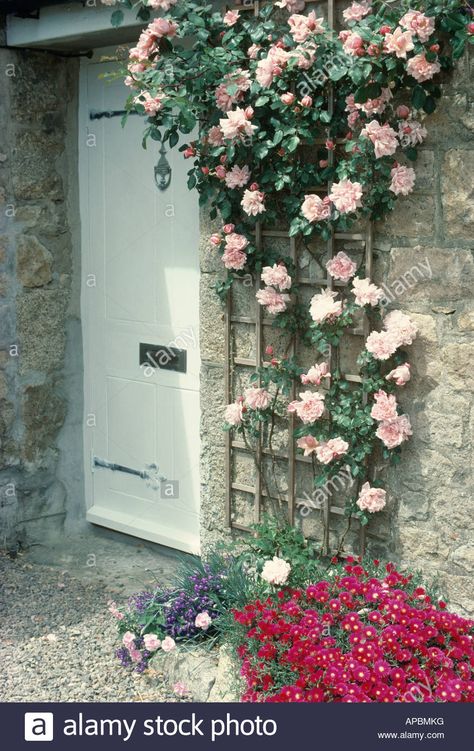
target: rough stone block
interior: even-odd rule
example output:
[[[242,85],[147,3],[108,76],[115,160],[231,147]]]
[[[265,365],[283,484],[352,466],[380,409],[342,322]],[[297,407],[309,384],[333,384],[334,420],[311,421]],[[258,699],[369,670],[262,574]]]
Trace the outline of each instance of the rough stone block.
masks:
[[[33,129],[18,134],[16,142],[16,151],[17,157],[12,165],[12,177],[14,193],[16,200],[24,199],[29,200],[49,198],[55,200],[60,200],[64,199],[62,179],[56,167],[56,161],[63,151],[64,145],[44,134]]]
[[[435,229],[435,205],[432,195],[411,194],[413,195],[400,199],[396,206],[396,208],[381,221],[377,223],[375,228],[377,235],[388,236],[392,238],[404,237],[409,238],[433,238]]]
[[[49,250],[33,235],[23,235],[18,239],[17,246],[17,272],[19,280],[24,287],[40,287],[49,283],[52,279],[52,264],[53,258]]]
[[[470,298],[474,285],[474,259],[469,250],[417,246],[415,247],[396,247],[391,249],[389,272],[384,287],[387,298],[394,308],[400,306],[409,310],[426,309],[449,303],[456,303],[461,300]]]
[[[24,434],[22,444],[23,457],[28,464],[41,464],[43,456],[47,450],[55,447],[55,442],[58,431],[63,425],[66,414],[66,405],[63,399],[57,394],[57,383],[48,383],[44,385],[28,386],[25,390],[22,401],[22,413],[24,428]]]
[[[443,164],[442,197],[444,229],[446,236],[455,237],[471,240],[474,234],[474,187],[471,177],[474,170],[474,149],[452,149],[446,152]]]
[[[224,310],[223,305],[218,297],[215,288],[215,284],[218,277],[214,274],[201,274],[200,281],[200,347],[202,360],[208,362],[223,363],[225,350],[224,341]]]
[[[65,314],[67,303],[67,293],[62,290],[34,290],[19,296],[17,309],[18,319],[18,330],[20,350],[20,373],[24,374],[30,371],[37,371],[50,372],[63,364],[65,345]]]

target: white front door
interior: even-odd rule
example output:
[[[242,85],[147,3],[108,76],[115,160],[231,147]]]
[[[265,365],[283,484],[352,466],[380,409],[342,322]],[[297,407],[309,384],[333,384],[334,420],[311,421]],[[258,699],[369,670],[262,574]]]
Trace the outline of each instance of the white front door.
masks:
[[[82,242],[82,311],[85,369],[85,450],[88,521],[185,551],[199,552],[199,347],[198,338],[199,274],[198,251],[199,228],[197,196],[186,187],[188,165],[176,148],[167,155],[172,172],[170,186],[162,193],[155,184],[154,168],[159,158],[159,144],[150,140],[147,151],[141,148],[144,119],[132,115],[123,129],[120,116],[106,117],[99,114],[122,111],[128,92],[120,80],[112,81],[98,77],[114,68],[112,63],[87,63],[82,70],[80,117],[80,163]],[[172,369],[142,365],[145,345],[151,345],[151,359]]]

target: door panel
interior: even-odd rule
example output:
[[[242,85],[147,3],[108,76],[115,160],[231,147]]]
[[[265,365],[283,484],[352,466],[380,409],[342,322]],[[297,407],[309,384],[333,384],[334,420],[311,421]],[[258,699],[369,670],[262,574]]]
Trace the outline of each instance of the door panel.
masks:
[[[120,80],[110,82],[98,76],[111,70],[112,64],[88,63],[82,70],[80,119],[81,203],[83,246],[82,297],[85,373],[85,432],[88,521],[188,551],[199,551],[199,373],[200,363],[198,333],[199,297],[199,272],[198,257],[199,225],[197,196],[187,190],[187,164],[176,148],[167,155],[173,175],[168,191],[160,192],[154,182],[154,167],[159,158],[158,145],[151,141],[147,150],[140,149],[144,120],[132,115],[123,129],[120,117],[90,119],[89,112],[122,110],[128,93]],[[140,365],[139,342],[187,349],[187,371],[183,373]],[[150,464],[160,467],[151,480],[122,470],[126,468],[143,473]],[[95,459],[114,468],[93,465]]]

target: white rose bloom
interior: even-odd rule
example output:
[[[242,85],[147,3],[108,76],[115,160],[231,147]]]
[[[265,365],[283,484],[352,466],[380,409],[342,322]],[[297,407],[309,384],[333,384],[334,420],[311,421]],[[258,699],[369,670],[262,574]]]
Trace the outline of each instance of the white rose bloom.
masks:
[[[283,585],[286,583],[291,570],[290,564],[283,559],[276,556],[271,560],[266,561],[261,574],[261,578],[271,584],[279,585]]]

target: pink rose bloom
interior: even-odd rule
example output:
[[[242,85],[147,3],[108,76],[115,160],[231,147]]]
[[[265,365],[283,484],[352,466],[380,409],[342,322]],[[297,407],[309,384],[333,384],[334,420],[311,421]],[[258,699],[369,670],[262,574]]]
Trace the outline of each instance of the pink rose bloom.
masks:
[[[417,334],[417,327],[411,320],[409,316],[398,310],[393,310],[384,318],[384,329],[395,339],[397,348],[398,347],[406,345],[411,345]]]
[[[216,247],[220,246],[222,240],[221,236],[217,234],[213,234],[212,236],[211,234],[210,240],[211,244],[215,246]]]
[[[133,645],[136,638],[135,634],[129,631],[128,631],[123,634],[122,641],[123,645],[129,649]]]
[[[376,436],[381,440],[388,449],[392,449],[398,446],[405,441],[412,435],[412,431],[409,419],[407,415],[402,415],[390,420],[381,422],[376,432]]]
[[[413,120],[406,120],[399,124],[399,136],[402,147],[414,146],[423,142],[427,135],[427,130],[420,122]]]
[[[287,92],[282,95],[281,96],[280,98],[283,104],[288,105],[292,105],[295,101],[295,95],[291,92]]]
[[[219,146],[223,144],[223,134],[221,130],[218,126],[213,126],[209,131],[207,135],[207,139],[209,143],[213,146]]]
[[[397,195],[407,195],[412,192],[415,183],[416,175],[414,168],[403,166],[399,166],[392,169],[390,174],[392,179],[389,189]]]
[[[316,392],[312,392],[308,390],[299,394],[300,400],[302,401],[295,400],[288,405],[288,412],[297,414],[297,415],[305,424],[309,424],[313,423],[323,415],[325,407],[324,402],[325,397],[322,393]]]
[[[224,233],[228,235],[233,233],[235,228],[235,225],[231,223],[228,223],[223,226],[223,229]],[[244,236],[238,235],[237,238],[241,238]],[[241,240],[238,241],[241,242]],[[242,246],[245,247],[247,246]]]
[[[396,113],[397,117],[399,117],[403,119],[407,119],[409,116],[411,111],[409,107],[406,105],[399,105],[396,109]]]
[[[357,105],[363,112],[369,116],[376,114],[381,114],[385,111],[387,103],[392,99],[392,94],[389,88],[383,88],[381,96],[374,99],[370,99],[361,105]]]
[[[190,692],[186,685],[183,682],[179,681],[175,683],[173,687],[173,691],[177,696],[184,697],[190,694]]]
[[[310,368],[307,374],[301,374],[301,381],[305,386],[310,384],[319,386],[323,378],[330,378],[331,376],[328,364],[324,362],[320,364],[316,364]]]
[[[373,307],[378,304],[378,303],[383,296],[383,291],[374,284],[370,282],[369,278],[362,279],[355,277],[353,281],[353,285],[352,290],[355,296],[355,303],[359,306],[371,305]]]
[[[428,17],[419,11],[408,11],[400,20],[400,26],[409,30],[416,34],[421,42],[426,42],[433,33],[435,29],[435,17]]]
[[[336,300],[337,294],[336,292],[325,289],[324,291],[313,296],[310,305],[310,313],[311,317],[315,323],[320,324],[329,319],[333,319],[339,316],[342,312],[343,306],[342,301]]]
[[[253,125],[247,117],[244,109],[237,107],[234,111],[228,112],[226,117],[220,120],[219,122],[222,133],[225,139],[231,140],[238,137],[240,138],[246,135],[251,137],[258,126]]]
[[[236,102],[236,97],[230,94],[227,89],[227,85],[225,83],[221,83],[216,89],[215,94],[216,103],[219,109],[225,112],[230,111]]]
[[[144,644],[146,649],[150,651],[154,651],[161,647],[161,640],[154,634],[144,634]]]
[[[403,386],[410,380],[411,376],[410,371],[410,367],[411,367],[409,363],[404,363],[391,371],[386,375],[386,380],[390,381],[394,381],[398,386]]]
[[[338,183],[333,183],[331,192],[329,195],[330,200],[333,202],[337,210],[342,214],[353,212],[362,205],[360,200],[363,192],[361,184],[358,182],[353,182],[350,180],[346,179],[341,181]]]
[[[421,82],[429,80],[442,69],[438,61],[432,62],[427,62],[425,53],[420,53],[408,60],[407,67],[408,72],[416,81]]]
[[[380,390],[374,394],[375,401],[370,413],[372,418],[378,421],[386,421],[397,417],[397,405],[396,396],[387,394],[384,390]]]
[[[274,264],[273,267],[267,266],[263,268],[261,275],[262,281],[268,286],[273,286],[277,288],[281,291],[290,289],[292,284],[292,278],[288,273],[285,264]]]
[[[256,292],[256,298],[259,304],[266,307],[268,313],[274,315],[282,312],[286,310],[287,304],[290,300],[290,296],[279,292],[272,287],[267,287]]]
[[[174,37],[177,32],[177,27],[176,23],[167,19],[161,18],[156,18],[149,24],[148,29],[150,33],[160,38],[163,37]]]
[[[316,438],[310,435],[297,439],[297,446],[304,450],[304,456],[309,456],[314,453],[316,449],[319,444]]]
[[[347,254],[342,251],[340,251],[331,259],[326,264],[326,269],[332,278],[346,282],[354,276],[357,266]]]
[[[380,511],[386,506],[386,490],[371,487],[369,483],[365,482],[362,486],[361,490],[356,503],[361,510],[371,513]]]
[[[248,240],[242,235],[233,232],[226,235],[225,240],[226,247],[223,256],[223,263],[227,269],[241,270],[245,265],[247,258],[247,254],[245,253],[245,249],[248,245]]]
[[[290,32],[295,42],[300,43],[305,42],[310,35],[315,34],[324,33],[324,29],[323,25],[324,19],[321,17],[317,19],[315,11],[311,11],[307,16],[304,15],[294,14],[287,20],[290,27]]]
[[[361,131],[361,135],[368,137],[373,142],[376,158],[393,154],[399,145],[396,133],[387,123],[382,126],[377,120],[373,120]]]
[[[207,631],[207,630],[212,623],[212,619],[207,611],[198,614],[195,619],[195,626],[203,630],[203,631]]]
[[[322,199],[316,194],[310,194],[305,196],[301,209],[303,216],[310,222],[322,221],[328,219],[331,213],[330,200],[328,196]]]
[[[235,427],[241,424],[242,420],[242,402],[236,402],[235,403],[229,404],[226,408],[224,418],[227,424]]]
[[[327,464],[334,460],[339,458],[346,453],[349,447],[348,443],[339,437],[337,438],[328,440],[328,441],[319,445],[316,449],[317,460],[323,464]]]
[[[244,193],[241,203],[243,210],[250,216],[256,216],[265,212],[264,198],[264,194],[257,190],[247,190]]]
[[[375,331],[370,333],[366,341],[365,347],[368,352],[372,354],[375,359],[380,360],[387,360],[396,350],[398,345],[393,335],[387,331],[379,332]]]
[[[129,648],[129,655],[132,661],[136,663],[140,662],[142,658],[142,654],[141,654],[140,650],[137,649],[133,647]]]
[[[216,168],[215,173],[218,178],[222,180],[225,179],[227,172],[224,166],[219,164]]]
[[[257,58],[259,50],[261,49],[261,46],[257,44],[253,44],[247,49],[247,54],[249,58],[254,60]]]
[[[352,56],[356,56],[359,50],[363,50],[363,39],[357,33],[353,32],[348,32],[346,33],[340,32],[339,36],[343,41],[343,46],[344,52],[348,55]]]
[[[226,233],[227,224],[224,228],[226,235],[225,239],[226,247],[241,251],[245,250],[249,243],[247,239],[244,235],[239,234],[232,231],[230,233]]]
[[[231,10],[227,11],[223,18],[223,23],[230,27],[236,24],[239,19],[240,15],[240,11],[234,11]]]
[[[287,63],[290,54],[281,47],[274,45],[268,49],[267,57],[258,62],[256,72],[256,79],[261,86],[266,88],[271,85],[275,77],[281,75],[283,68]]]
[[[346,22],[355,21],[355,22],[359,21],[372,11],[369,4],[365,2],[360,3],[358,2],[353,2],[350,7],[343,11],[343,16]]]
[[[271,404],[271,395],[263,388],[251,387],[246,389],[244,394],[246,406],[253,410],[264,410]]]
[[[147,0],[147,7],[154,8],[152,9],[167,11],[173,6],[177,3],[177,0]]]
[[[114,601],[110,601],[108,604],[108,610],[113,616],[115,618],[118,620],[123,620],[124,618],[124,614],[119,611]]]
[[[162,641],[161,646],[162,650],[167,653],[172,651],[175,649],[176,645],[175,641],[170,637],[166,636],[164,640]]]
[[[393,33],[386,34],[384,40],[384,49],[390,53],[395,53],[396,57],[406,59],[408,52],[414,49],[414,45],[411,31],[404,31],[398,26]]]
[[[235,247],[230,246],[225,249],[222,258],[224,265],[227,269],[238,270],[242,270],[246,263],[247,259],[247,254]]]
[[[307,70],[315,63],[317,46],[313,43],[306,43],[298,46],[290,52],[290,58],[296,58],[299,69]]]
[[[296,11],[303,10],[305,6],[305,0],[278,0],[275,4],[277,7],[288,10],[288,12],[292,13]]]
[[[227,173],[225,180],[226,184],[230,189],[241,188],[245,186],[248,182],[250,178],[250,169],[246,164],[242,168],[236,165]]]

